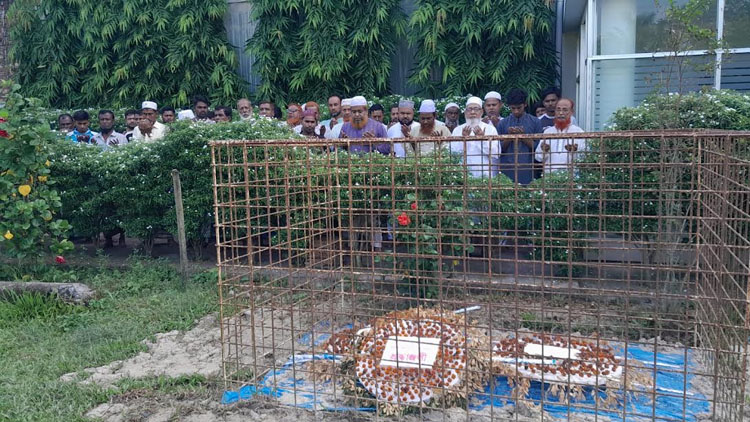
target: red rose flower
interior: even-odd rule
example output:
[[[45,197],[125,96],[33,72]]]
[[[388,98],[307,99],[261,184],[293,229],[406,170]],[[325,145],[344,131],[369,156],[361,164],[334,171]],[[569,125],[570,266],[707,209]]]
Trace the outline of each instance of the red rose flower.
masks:
[[[61,264],[65,264],[66,262],[65,258],[62,256],[56,256],[55,261],[56,263]]]
[[[406,213],[402,213],[402,214],[397,217],[397,218],[399,225],[404,226],[405,226],[409,225],[411,221],[409,217]]]
[[[417,210],[418,207],[416,202],[411,204],[411,209],[413,210]]]
[[[0,137],[5,138],[9,138],[9,134],[8,132],[4,130],[0,130]]]

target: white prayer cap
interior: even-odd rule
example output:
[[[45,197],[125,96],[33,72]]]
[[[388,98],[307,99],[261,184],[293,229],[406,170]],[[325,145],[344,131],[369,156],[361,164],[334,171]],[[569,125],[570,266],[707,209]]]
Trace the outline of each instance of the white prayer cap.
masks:
[[[188,110],[183,110],[179,112],[177,116],[177,120],[191,120],[195,118],[194,112],[190,109],[186,109]]]
[[[446,111],[450,108],[454,107],[460,109],[460,107],[457,103],[451,102],[445,106],[444,111]]]
[[[367,106],[367,102],[364,96],[356,96],[350,99],[350,104],[352,107],[359,106]]]
[[[143,101],[141,107],[143,109],[149,109],[158,110],[157,104],[155,102],[149,101]]]
[[[399,101],[399,108],[414,108],[414,102],[410,100],[403,99]]]
[[[432,113],[436,112],[435,102],[429,99],[426,99],[421,102],[419,110],[419,113]]]
[[[466,107],[468,107],[471,105],[477,105],[481,107],[482,107],[482,101],[479,97],[473,96],[469,98],[466,103]]]
[[[494,91],[490,91],[485,95],[484,100],[486,100],[492,98],[496,99],[500,101],[502,100],[502,98],[501,96],[498,92]]]
[[[345,98],[347,99],[343,99],[341,103],[341,106],[351,106],[351,98]]]

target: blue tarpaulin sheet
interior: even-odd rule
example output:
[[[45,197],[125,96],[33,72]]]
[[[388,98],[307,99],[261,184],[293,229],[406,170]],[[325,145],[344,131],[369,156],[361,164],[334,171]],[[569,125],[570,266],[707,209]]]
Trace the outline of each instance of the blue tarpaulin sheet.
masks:
[[[550,394],[545,394],[543,404],[541,400],[544,386],[539,382],[533,382],[526,398],[540,404],[549,415],[562,419],[574,419],[574,414],[587,414],[613,418],[619,420],[636,420],[651,419],[659,421],[696,421],[699,415],[708,413],[710,409],[708,399],[691,388],[692,374],[697,371],[696,364],[691,357],[693,353],[657,353],[642,348],[630,346],[627,350],[629,366],[656,367],[655,371],[648,371],[654,376],[655,398],[653,390],[640,394],[629,394],[626,403],[620,403],[617,409],[597,409],[593,394],[598,394],[603,397],[607,392],[588,390],[582,400],[571,400],[569,405],[560,403]],[[221,403],[229,404],[258,395],[274,397],[286,404],[307,409],[337,411],[375,411],[370,407],[349,407],[338,401],[342,395],[340,386],[334,386],[330,381],[313,383],[305,378],[300,369],[301,365],[312,360],[338,360],[334,355],[321,354],[317,355],[295,355],[279,368],[266,374],[258,386],[244,386],[238,391],[225,391]],[[470,411],[485,412],[491,407],[499,408],[515,404],[510,399],[512,392],[505,377],[499,376],[482,391],[476,392],[469,400]],[[315,336],[315,345],[321,344],[327,339],[326,335]],[[299,341],[311,345],[313,336],[303,337]],[[624,356],[625,350],[616,348],[617,356]]]

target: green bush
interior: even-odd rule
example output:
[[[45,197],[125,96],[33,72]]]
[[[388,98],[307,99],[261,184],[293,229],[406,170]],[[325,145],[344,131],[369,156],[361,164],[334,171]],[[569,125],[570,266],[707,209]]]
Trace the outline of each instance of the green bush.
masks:
[[[4,107],[0,109],[0,253],[8,257],[20,260],[30,257],[41,256],[48,250],[59,255],[73,247],[66,237],[69,226],[67,221],[56,218],[61,206],[61,199],[55,187],[56,182],[54,176],[50,176],[50,163],[48,159],[54,146],[54,137],[42,118],[36,117],[34,112],[39,106],[38,101],[25,98],[18,93],[20,87],[14,86]]]
[[[390,57],[395,48],[396,40],[404,36],[406,23],[398,0],[388,0],[376,2],[348,1],[315,2],[296,0],[284,2],[261,0],[253,0],[253,18],[259,22],[254,34],[247,44],[247,48],[256,58],[255,67],[263,80],[255,93],[260,98],[275,100],[281,103],[286,101],[319,98],[336,92],[349,95],[354,93],[381,94],[386,92],[390,74]]]
[[[256,95],[282,103],[326,96],[334,92],[344,95],[382,95],[388,92],[391,59],[397,41],[405,37],[417,49],[416,64],[412,70],[409,82],[427,95],[435,97],[518,87],[525,87],[535,100],[544,87],[553,83],[556,75],[556,58],[551,38],[554,26],[554,13],[549,2],[541,0],[496,3],[490,0],[469,1],[429,0],[416,0],[416,9],[407,23],[399,1],[393,0],[377,2],[322,2],[253,0],[254,18],[258,20],[258,26],[246,49],[256,57],[256,65],[262,81]]]
[[[408,81],[434,97],[442,94],[455,95],[467,92],[481,93],[491,90],[505,91],[518,87],[526,89],[530,95],[530,103],[537,100],[542,90],[553,83],[556,76],[556,54],[551,38],[554,28],[554,2],[543,0],[497,2],[490,0],[458,1],[451,0],[416,0],[416,9],[411,16],[409,28],[409,43],[417,47],[416,64]]]
[[[258,120],[253,123],[237,122],[211,125],[180,122],[172,125],[167,136],[163,141],[152,143],[137,142],[104,151],[97,147],[58,140],[52,159],[51,172],[58,181],[63,203],[63,215],[71,221],[76,235],[91,236],[103,231],[122,228],[130,235],[147,240],[162,229],[176,235],[176,221],[172,188],[171,169],[180,170],[183,193],[187,239],[196,244],[210,236],[210,226],[213,220],[213,198],[211,164],[207,141],[215,139],[254,139],[287,138],[295,136],[286,126],[267,120]]]
[[[166,2],[151,2],[138,0],[112,1],[78,0],[15,0],[7,13],[10,24],[11,58],[19,67],[14,71],[16,80],[22,85],[24,95],[38,97],[50,105],[76,108],[79,104],[114,106],[132,106],[145,99],[176,106],[187,104],[191,95],[204,94],[214,100],[229,104],[235,101],[244,84],[236,73],[237,57],[227,39],[223,23],[226,6],[226,0],[177,0]]]
[[[653,95],[648,97],[638,106],[622,108],[612,116],[608,129],[613,130],[645,130],[668,129],[699,129],[750,130],[750,95],[730,90],[709,90],[709,91],[684,94]]]

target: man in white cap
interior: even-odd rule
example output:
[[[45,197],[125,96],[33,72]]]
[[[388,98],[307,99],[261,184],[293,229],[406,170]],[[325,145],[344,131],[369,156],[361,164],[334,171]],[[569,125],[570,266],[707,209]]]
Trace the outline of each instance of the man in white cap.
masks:
[[[157,103],[150,101],[143,101],[141,109],[141,116],[137,127],[133,131],[133,140],[136,141],[150,141],[149,142],[161,139],[166,135],[166,126],[163,124],[157,121],[158,110]]]
[[[444,111],[444,117],[446,126],[451,132],[459,125],[460,109],[459,105],[453,102],[450,102],[445,106]]]
[[[485,95],[484,100],[485,100],[484,105],[485,117],[483,120],[483,122],[491,124],[496,128],[501,119],[500,113],[503,105],[501,96],[498,92],[494,91],[490,91]]]
[[[410,138],[435,137],[451,137],[451,131],[441,122],[437,121],[436,107],[434,101],[427,99],[420,104],[419,113],[419,122],[412,125],[411,131],[409,135]],[[430,154],[436,149],[440,147],[441,142],[408,142],[404,144],[407,155],[425,155]]]
[[[465,156],[465,162],[471,175],[475,177],[491,177],[495,173],[492,168],[493,161],[499,159],[501,152],[501,146],[499,141],[479,140],[462,140],[450,142],[450,151]],[[480,121],[483,113],[481,98],[476,97],[470,97],[466,103],[465,114],[466,123],[455,128],[452,133],[452,137],[485,136],[493,136],[498,134],[494,126]]]
[[[382,124],[368,117],[368,109],[366,99],[362,96],[356,96],[351,99],[351,121],[343,124],[340,131],[340,138],[359,139],[386,138],[387,135]],[[385,155],[391,155],[391,145],[387,143],[382,143],[378,144],[358,144],[350,146],[349,152],[359,154],[377,151]]]
[[[400,100],[398,109],[399,123],[388,128],[387,134],[388,138],[395,139],[409,137],[414,123],[414,102],[409,100],[402,99]],[[404,144],[400,143],[394,143],[394,155],[398,157],[405,157],[406,153]]]
[[[340,137],[341,130],[344,124],[350,121],[351,117],[351,98],[348,98],[341,100],[341,105],[340,122],[336,124],[329,130],[327,127],[323,136],[327,139],[336,139]],[[330,126],[332,122],[328,122],[328,126]]]

